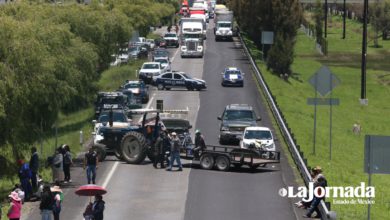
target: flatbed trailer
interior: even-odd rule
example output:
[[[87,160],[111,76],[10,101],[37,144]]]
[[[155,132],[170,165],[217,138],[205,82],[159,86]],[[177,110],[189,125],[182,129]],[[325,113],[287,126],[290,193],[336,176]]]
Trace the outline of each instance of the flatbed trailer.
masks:
[[[215,168],[221,171],[226,171],[230,169],[231,165],[239,167],[246,165],[254,170],[260,166],[264,167],[268,164],[275,163],[280,163],[280,152],[274,151],[267,151],[256,149],[243,149],[238,147],[226,146],[219,146],[207,145],[205,150],[201,152],[198,157],[193,155],[191,147],[182,153],[182,156],[186,156],[188,158],[193,158],[194,161],[199,161],[201,168],[209,170]]]

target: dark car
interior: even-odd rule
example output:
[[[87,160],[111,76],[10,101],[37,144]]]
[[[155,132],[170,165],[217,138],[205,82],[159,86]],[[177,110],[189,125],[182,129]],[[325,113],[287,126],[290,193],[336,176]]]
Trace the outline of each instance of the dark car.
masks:
[[[220,73],[222,74],[222,80],[221,85],[224,86],[238,86],[243,87],[244,85],[244,73],[240,72],[242,71],[235,67],[227,67],[229,68],[225,68],[224,72]]]
[[[159,49],[155,49],[155,50],[152,55],[152,60],[154,60],[158,58],[161,58],[168,59],[169,61],[170,57],[169,59],[169,54],[168,50],[160,48]]]
[[[159,38],[155,40],[155,47],[165,48],[167,47],[167,43],[166,43],[165,39],[161,38]]]
[[[254,110],[250,105],[244,104],[231,104],[226,106],[224,111],[221,116],[218,117],[218,120],[221,120],[220,129],[220,133],[219,140],[220,144],[225,144],[229,142],[236,142],[238,143],[241,138],[246,127],[251,126],[257,126],[257,121],[259,121],[262,119],[260,117],[256,117],[256,114]]]
[[[127,96],[127,102],[126,104],[128,109],[141,109],[142,107],[142,99],[138,96],[134,95],[132,91],[130,90],[120,90],[123,94]]]
[[[109,109],[122,109],[126,110],[127,108],[127,96],[125,95],[121,92],[99,92],[97,96],[97,98],[95,102],[95,116],[96,118],[100,115],[101,111]]]
[[[130,46],[128,50],[129,58],[132,59],[136,59],[147,58],[148,56],[148,48],[145,46]]]
[[[167,89],[168,90],[172,88],[185,88],[189,90],[195,90],[193,89],[199,90],[208,88],[207,87],[206,83],[204,80],[193,78],[189,75],[183,72],[168,72],[163,74],[162,74],[153,78],[153,84],[156,85],[159,90]]]
[[[138,101],[144,104],[148,102],[149,100],[149,87],[145,85],[146,84],[142,81],[138,81],[134,80],[134,81],[127,80],[124,85],[123,85],[119,88],[123,91],[131,91]]]

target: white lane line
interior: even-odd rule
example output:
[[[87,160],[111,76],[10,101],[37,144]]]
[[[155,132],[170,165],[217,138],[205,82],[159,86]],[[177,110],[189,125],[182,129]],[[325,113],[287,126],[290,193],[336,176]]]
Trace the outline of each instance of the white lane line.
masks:
[[[179,48],[177,48],[176,51],[173,56],[171,62],[173,63],[174,60],[179,50]]]
[[[116,161],[111,169],[104,182],[102,186],[104,188],[106,188],[113,175],[117,168],[119,164],[119,163],[120,162]]]
[[[106,188],[111,179],[117,168],[119,164],[119,163],[120,162],[116,161],[109,172],[109,173],[105,179],[103,184],[102,185],[103,188]],[[155,96],[155,94],[153,94],[153,95],[150,99],[146,107],[147,109],[150,108],[150,107],[153,102],[153,100]],[[142,116],[141,119],[138,121],[141,122],[142,120]]]

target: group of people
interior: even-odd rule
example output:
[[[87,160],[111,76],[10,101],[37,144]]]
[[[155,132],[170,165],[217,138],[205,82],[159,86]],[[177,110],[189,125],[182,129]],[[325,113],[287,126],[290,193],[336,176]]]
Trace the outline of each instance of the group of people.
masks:
[[[309,209],[303,217],[307,218],[311,218],[312,214],[316,211],[316,218],[321,216],[319,211],[318,206],[320,203],[324,198],[325,197],[317,197],[314,195],[312,201],[304,202],[306,201],[300,201],[294,204],[299,208]],[[311,171],[312,180],[314,184],[314,188],[319,187],[323,187],[323,188],[327,186],[327,181],[325,177],[322,173],[322,168],[318,166],[315,166]]]
[[[167,171],[171,171],[174,164],[175,160],[179,168],[178,171],[182,171],[182,164],[180,158],[180,150],[182,146],[181,141],[176,132],[173,132],[169,135],[167,131],[161,131],[154,145],[154,150],[153,148],[154,156],[153,165],[156,169],[159,163],[161,168],[165,168],[165,161],[168,166]],[[194,133],[196,134],[195,139],[195,146],[193,152],[195,157],[199,157],[200,152],[203,151],[206,147],[204,139],[199,129]],[[170,157],[166,156],[166,152],[169,152],[169,156]]]
[[[56,149],[54,156],[50,157],[49,158],[49,164],[50,164],[52,168],[53,182],[58,181],[62,181],[65,183],[72,182],[70,172],[70,168],[73,164],[72,155],[70,151],[70,147],[68,145],[64,144]]]

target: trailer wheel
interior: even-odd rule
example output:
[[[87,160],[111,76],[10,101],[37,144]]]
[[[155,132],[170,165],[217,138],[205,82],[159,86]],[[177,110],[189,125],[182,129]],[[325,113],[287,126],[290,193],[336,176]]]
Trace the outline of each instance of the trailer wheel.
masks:
[[[261,165],[259,164],[253,164],[251,166],[250,164],[250,168],[253,170],[255,170]]]
[[[138,164],[145,160],[147,148],[146,147],[146,142],[144,137],[141,133],[135,132],[129,132],[123,136],[121,143],[121,148],[122,154],[121,154],[124,160],[128,163],[133,164]]]
[[[207,154],[203,155],[202,155],[200,159],[200,165],[203,169],[210,170],[213,168],[214,164],[214,159],[211,155]]]
[[[216,159],[216,165],[217,169],[221,171],[225,171],[229,170],[230,166],[230,160],[225,156],[218,156]]]

